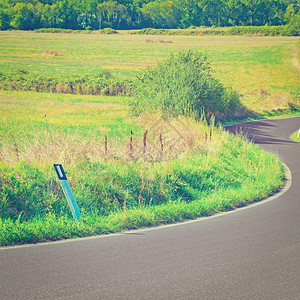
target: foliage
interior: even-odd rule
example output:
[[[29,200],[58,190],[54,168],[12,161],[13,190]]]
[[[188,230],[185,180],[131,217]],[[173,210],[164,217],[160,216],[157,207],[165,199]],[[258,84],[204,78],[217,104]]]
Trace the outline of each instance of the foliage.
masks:
[[[223,35],[227,32],[223,30],[213,29],[202,30],[196,29],[189,29],[179,30],[161,29],[149,28],[145,28],[140,30],[134,31],[132,31],[131,34],[146,35],[187,35],[194,36],[213,35]]]
[[[138,78],[135,98],[131,103],[131,110],[133,114],[139,114],[144,111],[160,110],[164,113],[175,116],[182,115],[196,114],[199,119],[204,110],[207,116],[214,115],[219,119],[226,119],[240,113],[241,109],[241,105],[238,94],[231,89],[227,89],[216,79],[212,75],[210,64],[206,56],[198,52],[189,50],[190,51],[182,51],[175,54],[171,54],[166,61],[158,63],[156,67],[146,69]]]
[[[171,1],[165,0],[122,0],[116,1],[110,0],[106,1],[94,0],[39,0],[30,1],[24,0],[1,0],[0,5],[0,29],[5,30],[11,28],[24,30],[42,28],[59,28],[77,30],[96,30],[108,27],[116,29],[138,29],[147,27],[162,28],[187,28],[191,26],[253,26],[274,25],[283,25],[289,23],[292,17],[299,12],[299,4],[294,0],[213,0],[175,0]]]
[[[62,33],[67,34],[71,33],[78,34],[89,34],[93,33],[106,34],[117,34],[119,33],[115,30],[111,28],[106,28],[99,30],[77,30],[66,29],[56,28],[38,28],[40,29],[35,29],[34,32],[39,33]]]
[[[144,16],[146,24],[148,24],[152,25],[156,28],[175,28],[179,25],[177,25],[178,21],[178,11],[174,5],[175,4],[171,1],[165,0],[167,1],[159,1],[150,2],[146,4],[142,7],[141,11]]]
[[[111,28],[105,28],[103,29],[98,31],[99,33],[104,34],[115,34],[119,33],[115,30]]]
[[[254,35],[275,36],[299,36],[300,34],[300,15],[292,17],[290,22],[288,25],[276,26],[236,26],[229,29],[226,33],[228,35]]]
[[[294,15],[290,18],[290,22],[285,26],[284,35],[293,36],[300,36],[300,12],[297,12],[299,13]]]
[[[21,70],[17,70],[5,73],[0,73],[0,88],[6,90],[17,90],[28,91],[45,92],[58,93],[79,94],[102,95],[131,95],[131,84],[128,80],[118,79],[110,73],[106,71],[101,72],[97,74],[77,75],[70,74],[64,75],[58,75],[48,74],[40,75],[32,72]],[[63,55],[55,51],[47,51],[52,55]]]

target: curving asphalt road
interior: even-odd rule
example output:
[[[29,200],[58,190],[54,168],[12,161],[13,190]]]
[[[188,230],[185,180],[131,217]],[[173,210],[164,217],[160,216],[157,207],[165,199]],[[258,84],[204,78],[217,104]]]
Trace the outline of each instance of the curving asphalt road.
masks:
[[[0,299],[273,299],[300,299],[300,145],[289,140],[289,135],[300,127],[300,117],[286,119],[261,121],[239,125],[251,138],[263,148],[276,153],[289,166],[292,176],[292,185],[284,195],[260,205],[213,217],[179,225],[167,226],[100,237],[19,247],[0,248]]]

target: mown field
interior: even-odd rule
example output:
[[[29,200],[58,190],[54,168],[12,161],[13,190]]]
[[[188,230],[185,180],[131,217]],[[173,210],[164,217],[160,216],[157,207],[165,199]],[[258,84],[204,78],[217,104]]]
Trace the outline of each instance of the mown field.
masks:
[[[129,97],[78,95],[13,91],[0,91],[0,245],[10,245],[113,232],[133,228],[163,224],[209,215],[244,205],[260,199],[276,191],[284,181],[284,171],[277,157],[262,151],[242,137],[234,137],[223,131],[221,126],[188,118],[164,119],[160,114],[151,112],[138,118],[128,115]],[[299,70],[294,62],[298,39],[283,37],[241,37],[205,36],[201,37],[181,36],[140,36],[124,34],[110,35],[50,34],[13,31],[0,34],[0,72],[6,72],[16,69],[30,70],[39,74],[61,74],[66,73],[89,74],[105,68],[123,78],[133,78],[144,68],[166,58],[170,52],[185,49],[204,50],[211,61],[215,74],[225,85],[232,86],[244,95],[242,102],[258,111],[277,109],[283,107],[296,95],[299,82]],[[83,216],[79,223],[74,222],[57,180],[52,163],[63,163]],[[56,51],[60,56],[53,56],[51,51]]]
[[[54,34],[13,31],[0,33],[0,73],[18,69],[33,71],[39,74],[91,74],[105,69],[123,78],[134,78],[140,71],[148,66],[155,65],[157,61],[165,59],[169,53],[187,49],[204,51],[209,58],[216,75],[225,85],[231,86],[242,94],[246,105],[257,111],[270,110],[285,107],[293,96],[299,97],[299,83],[300,79],[299,62],[299,37],[211,36],[160,36],[132,35],[125,33],[111,35],[89,34]]]

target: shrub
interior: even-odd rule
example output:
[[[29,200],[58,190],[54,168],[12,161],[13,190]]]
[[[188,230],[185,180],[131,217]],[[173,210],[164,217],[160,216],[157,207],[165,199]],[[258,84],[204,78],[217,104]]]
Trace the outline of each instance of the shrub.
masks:
[[[194,36],[213,35],[224,35],[226,32],[222,30],[213,30],[215,29],[207,30],[203,31],[195,29],[189,29],[175,30],[177,31],[166,29],[157,29],[149,28],[145,28],[140,30],[131,32],[131,34],[150,35],[181,35]]]
[[[103,29],[98,31],[99,33],[104,34],[117,34],[119,33],[115,30],[111,28],[105,28]]]
[[[55,28],[42,28],[38,29],[35,29],[34,32],[39,33],[73,33],[73,30],[69,29]]]
[[[135,91],[136,93],[134,100],[130,102],[131,112],[136,115],[146,111],[159,110],[171,116],[196,114],[196,117],[201,117],[204,109],[207,117],[214,114],[218,120],[222,119],[226,119],[237,114],[241,110],[241,105],[238,94],[231,89],[227,89],[216,79],[212,75],[210,64],[206,56],[198,52],[189,50],[170,55],[167,60],[159,63],[154,67],[144,70],[138,78]]]

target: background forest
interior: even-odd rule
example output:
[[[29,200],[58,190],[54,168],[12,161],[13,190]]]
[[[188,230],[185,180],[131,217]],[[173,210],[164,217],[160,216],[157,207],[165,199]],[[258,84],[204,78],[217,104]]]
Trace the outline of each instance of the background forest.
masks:
[[[16,29],[25,30],[31,30],[39,28],[53,28],[97,30],[110,27],[116,29],[137,29],[149,27],[156,28],[185,28],[196,26],[248,26],[281,25],[288,24],[295,16],[299,21],[299,0],[172,0],[120,0],[114,1],[90,0],[0,0],[0,30]]]

